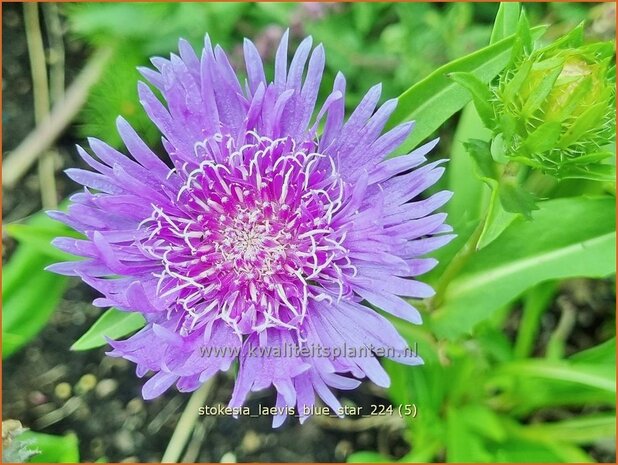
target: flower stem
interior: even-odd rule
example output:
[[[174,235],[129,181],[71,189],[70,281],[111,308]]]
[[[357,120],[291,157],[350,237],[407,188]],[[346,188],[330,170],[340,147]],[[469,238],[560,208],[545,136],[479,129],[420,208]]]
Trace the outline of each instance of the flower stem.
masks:
[[[89,60],[85,67],[67,90],[65,97],[54,106],[49,114],[44,120],[37,124],[36,128],[23,140],[17,148],[3,160],[2,171],[3,169],[2,183],[3,187],[10,188],[14,187],[31,166],[54,142],[66,128],[85,103],[89,92],[92,87],[100,78],[113,54],[113,49],[105,47],[96,51]]]
[[[436,294],[431,300],[429,304],[430,309],[436,309],[440,307],[444,300],[445,293],[452,280],[456,277],[472,255],[475,253],[479,240],[483,233],[486,221],[484,217],[478,224],[465,244],[455,255],[443,273],[436,286]]]
[[[519,179],[526,174],[527,170],[522,170],[522,167],[513,161],[509,161],[500,175],[495,184],[491,186],[492,192],[490,201],[478,224],[465,244],[456,254],[444,271],[436,286],[436,293],[429,305],[431,309],[437,309],[442,305],[445,295],[448,286],[458,274],[473,254],[477,251],[480,241],[484,236],[491,220],[497,202],[500,202],[498,195],[499,184],[505,180],[510,179]]]
[[[173,433],[167,448],[161,460],[162,463],[177,463],[185,446],[188,441],[195,426],[199,413],[199,407],[203,405],[209,394],[214,382],[214,376],[206,382],[196,391],[192,394],[179,420]]]
[[[34,112],[35,121],[38,125],[48,116],[50,101],[45,53],[39,18],[39,8],[37,3],[26,3],[24,7],[24,22],[33,84]],[[55,178],[54,156],[53,152],[45,151],[38,160],[38,173],[40,185],[40,190],[43,208],[48,209],[57,207],[57,196]]]

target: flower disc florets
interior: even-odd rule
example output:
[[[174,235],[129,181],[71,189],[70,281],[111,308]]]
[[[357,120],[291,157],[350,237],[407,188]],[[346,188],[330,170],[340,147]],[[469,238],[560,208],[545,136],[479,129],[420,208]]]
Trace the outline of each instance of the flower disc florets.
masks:
[[[376,358],[377,354],[411,365],[423,363],[385,317],[368,306],[367,302],[397,317],[419,324],[421,316],[405,297],[425,298],[434,294],[432,288],[415,278],[436,266],[436,260],[423,256],[451,240],[444,213],[433,213],[451,197],[446,190],[422,199],[421,194],[443,175],[442,160],[422,165],[436,140],[398,158],[387,158],[409,135],[413,124],[405,123],[381,133],[398,102],[391,99],[378,108],[381,86],[372,87],[349,118],[345,119],[345,78],[338,73],[331,92],[317,112],[316,102],[325,62],[322,45],[313,49],[310,37],[301,43],[288,67],[287,34],[278,48],[273,82],[268,82],[255,45],[245,41],[246,83],[242,87],[222,48],[211,46],[208,36],[199,59],[187,42],[180,41],[180,56],[152,59],[157,71],[141,69],[142,74],[163,94],[165,106],[144,82],[138,86],[141,103],[162,134],[167,164],[148,148],[126,121],[118,119],[118,130],[132,159],[98,140],[89,140],[96,158],[80,148],[80,155],[93,170],[69,169],[68,175],[86,188],[72,197],[68,213],[54,211],[49,214],[84,234],[84,239],[57,238],[55,246],[85,259],[52,265],[53,272],[78,276],[104,295],[93,303],[143,315],[147,325],[126,340],[110,340],[111,355],[136,362],[138,376],[155,373],[143,386],[143,398],[152,399],[174,385],[181,391],[193,391],[219,371],[226,371],[237,361],[238,372],[229,407],[240,408],[250,392],[275,386],[280,413],[294,407],[303,421],[318,397],[337,412],[341,406],[330,389],[354,389],[365,376],[380,386],[388,386],[389,377]],[[274,426],[282,424],[286,413],[274,417]]]
[[[166,207],[153,205],[153,215],[139,226],[149,236],[139,244],[146,253],[164,264],[164,270],[159,274],[158,293],[163,299],[173,295],[178,310],[184,312],[182,333],[186,334],[216,316],[230,324],[238,335],[259,332],[270,327],[298,329],[305,318],[310,291],[308,282],[318,280],[341,289],[340,298],[346,288],[345,275],[354,269],[342,244],[346,234],[338,215],[344,206],[348,189],[338,174],[332,157],[315,152],[315,144],[307,143],[297,146],[291,138],[271,139],[252,132],[246,134],[242,146],[237,148],[234,139],[218,135],[195,147],[197,152],[204,151],[208,160],[190,172],[173,205]]]

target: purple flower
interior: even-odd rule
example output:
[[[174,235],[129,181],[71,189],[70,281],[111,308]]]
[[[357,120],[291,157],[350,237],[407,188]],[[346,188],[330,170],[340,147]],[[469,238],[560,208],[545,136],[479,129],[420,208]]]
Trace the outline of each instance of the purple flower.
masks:
[[[53,212],[49,214],[84,234],[86,239],[57,238],[54,245],[86,260],[52,265],[53,272],[78,276],[104,295],[93,304],[143,314],[148,324],[134,336],[122,341],[109,341],[113,349],[109,354],[136,362],[138,376],[155,373],[142,387],[145,400],[159,396],[174,384],[181,391],[193,391],[218,371],[225,371],[238,359],[239,369],[230,406],[240,408],[249,392],[275,386],[278,407],[297,407],[303,422],[305,407],[313,406],[316,394],[335,411],[341,406],[330,389],[354,389],[365,376],[382,387],[390,380],[373,353],[413,366],[422,363],[387,319],[366,305],[370,304],[417,325],[421,315],[403,297],[426,298],[433,294],[431,287],[413,278],[433,268],[437,260],[421,257],[452,239],[443,213],[432,213],[452,195],[444,190],[420,201],[418,197],[443,175],[442,160],[423,165],[436,140],[402,157],[384,159],[408,137],[413,123],[402,124],[381,134],[397,100],[389,100],[376,110],[381,86],[372,87],[349,118],[344,120],[345,78],[337,74],[332,92],[313,117],[326,57],[321,44],[312,50],[312,38],[303,40],[289,65],[287,32],[277,50],[273,82],[268,82],[257,50],[248,39],[244,45],[247,79],[242,86],[221,47],[212,48],[208,36],[200,58],[185,40],[180,40],[180,56],[151,59],[157,70],[139,70],[164,95],[165,106],[145,83],[139,83],[139,95],[146,112],[161,131],[171,167],[149,149],[124,119],[118,118],[118,130],[133,160],[95,138],[88,141],[98,160],[79,147],[79,153],[93,170],[69,169],[66,174],[86,188],[72,197],[68,213]],[[284,422],[285,414],[275,416],[274,427]]]

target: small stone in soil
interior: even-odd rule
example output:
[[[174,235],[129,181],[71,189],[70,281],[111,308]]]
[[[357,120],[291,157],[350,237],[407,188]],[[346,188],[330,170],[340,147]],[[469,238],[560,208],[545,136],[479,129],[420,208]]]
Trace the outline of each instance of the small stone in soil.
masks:
[[[134,414],[138,413],[144,409],[144,404],[142,400],[138,398],[132,398],[127,404],[126,408],[128,413],[130,414]]]
[[[97,383],[97,379],[94,375],[90,374],[84,374],[80,379],[75,387],[75,391],[80,395],[84,394],[90,391],[95,387]]]
[[[124,430],[120,430],[114,437],[114,445],[121,451],[125,454],[131,454],[135,452],[134,443],[132,439],[131,435],[128,431]]]
[[[37,390],[38,391],[33,391],[29,393],[28,398],[29,402],[34,405],[40,405],[46,402],[47,402],[47,396],[41,392]]]
[[[121,463],[134,463],[139,462],[139,461],[138,457],[134,456],[130,456],[132,457],[128,457],[121,461]]]
[[[118,386],[118,382],[113,379],[103,379],[96,385],[95,392],[98,398],[102,399],[107,397],[113,394],[117,390]]]
[[[237,463],[236,457],[234,453],[230,452],[226,452],[221,458],[220,463]]]
[[[62,400],[66,400],[67,399],[71,396],[72,390],[72,389],[69,383],[64,382],[57,384],[54,390],[54,393],[58,399]]]
[[[344,461],[353,451],[353,445],[347,440],[342,440],[335,446],[335,455],[338,460]]]
[[[258,450],[261,444],[261,440],[259,435],[254,432],[253,430],[249,430],[245,435],[242,440],[240,447],[242,451],[248,454],[252,453]]]

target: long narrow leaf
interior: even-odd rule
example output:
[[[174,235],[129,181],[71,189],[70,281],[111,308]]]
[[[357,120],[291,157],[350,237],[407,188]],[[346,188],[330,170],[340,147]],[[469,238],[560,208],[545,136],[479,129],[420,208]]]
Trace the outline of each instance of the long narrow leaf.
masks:
[[[124,312],[113,308],[108,310],[89,328],[87,332],[83,335],[72,345],[71,350],[80,351],[97,348],[107,344],[105,337],[116,339],[127,335],[139,329],[144,326],[145,321],[141,314],[137,313]]]
[[[501,2],[495,19],[490,41],[491,44],[495,43],[515,33],[516,32],[521,10],[519,2]]]
[[[583,385],[614,393],[616,392],[615,370],[608,370],[605,366],[593,364],[575,364],[562,361],[553,361],[542,359],[530,359],[528,360],[516,361],[508,363],[500,367],[500,371],[516,374],[517,378],[533,377],[542,379],[566,382]]]
[[[483,83],[489,83],[507,64],[510,58],[511,49],[517,38],[513,35],[461,58],[453,61],[439,68],[424,79],[411,87],[399,97],[399,104],[389,123],[391,127],[401,122],[415,120],[416,125],[414,130],[403,146],[406,149],[412,149],[437,129],[450,117],[465,106],[472,98],[469,92],[461,86],[448,78],[449,73],[460,72],[470,72]],[[530,30],[534,38],[540,37],[546,28],[541,25]]]
[[[615,272],[615,203],[612,197],[572,198],[558,199],[539,203],[540,209],[534,215],[534,221],[517,220],[502,233],[497,239],[474,255],[447,289],[442,307],[435,312],[430,320],[433,330],[442,336],[455,337],[470,330],[478,323],[534,285],[547,280],[574,277],[604,277]]]

